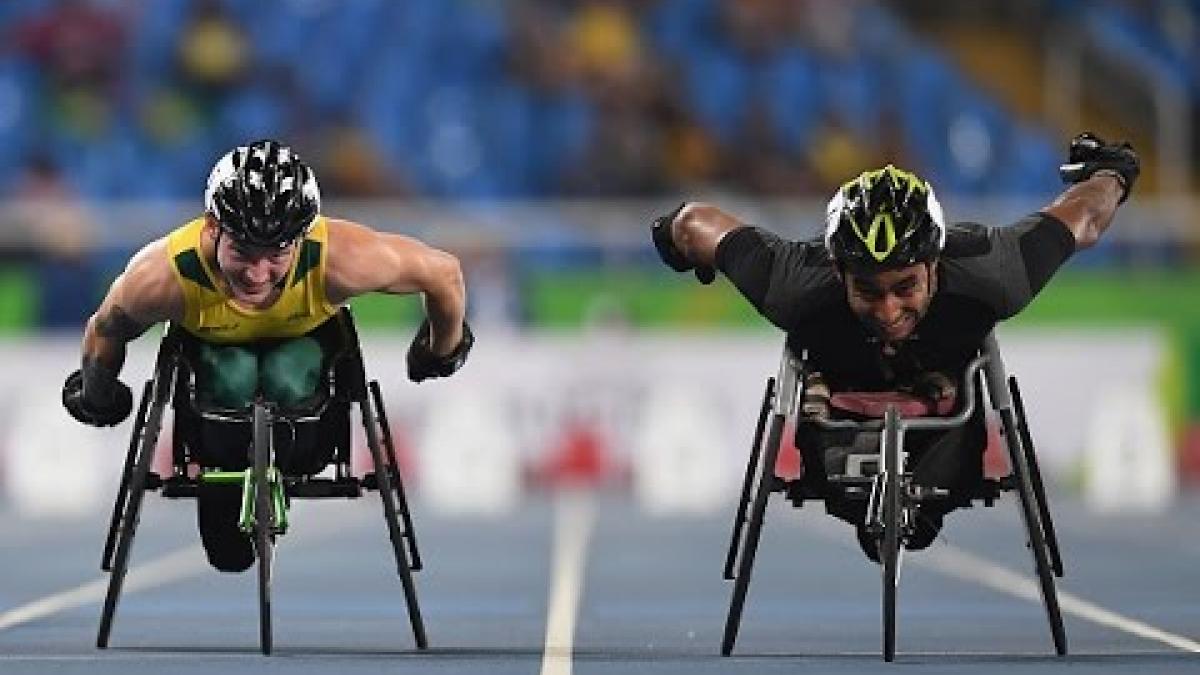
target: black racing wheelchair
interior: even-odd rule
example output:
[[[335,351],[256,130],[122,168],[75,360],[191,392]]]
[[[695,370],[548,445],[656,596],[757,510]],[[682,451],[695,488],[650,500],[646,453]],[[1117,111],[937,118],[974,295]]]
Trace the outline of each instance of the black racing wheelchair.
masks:
[[[1056,654],[1067,654],[1067,643],[1054,578],[1063,576],[1063,565],[1016,377],[1007,377],[994,334],[988,335],[978,356],[968,366],[959,389],[957,410],[901,415],[898,403],[883,402],[874,418],[806,420],[825,430],[871,431],[879,434],[878,454],[865,463],[860,456],[855,470],[829,479],[849,497],[866,501],[866,531],[877,540],[882,576],[882,655],[890,663],[895,657],[898,575],[903,542],[915,527],[918,506],[935,500],[958,499],[964,507],[978,502],[990,507],[1003,493],[1016,491]],[[730,656],[736,639],[770,493],[782,492],[796,507],[827,494],[803,478],[780,478],[775,469],[786,423],[798,414],[798,401],[803,401],[808,366],[806,352],[798,358],[786,342],[777,377],[768,379],[735,518],[723,578],[735,582],[723,636],[721,655]],[[999,418],[1001,435],[1007,450],[1010,474],[999,478],[987,478],[981,473],[978,484],[951,494],[948,490],[915,484],[907,466],[903,437],[908,430],[950,430],[965,424],[982,404],[982,394],[975,386],[982,374],[990,403]]]
[[[378,381],[367,381],[358,337],[349,309],[343,309],[326,323],[335,343],[316,398],[301,410],[283,409],[260,398],[245,409],[216,409],[197,405],[189,356],[197,340],[178,326],[169,326],[158,350],[153,375],[143,388],[100,565],[110,576],[97,638],[97,648],[107,648],[145,493],[155,489],[167,498],[196,498],[207,486],[223,484],[242,491],[238,527],[251,538],[257,570],[261,649],[264,655],[272,652],[271,585],[275,539],[287,532],[289,500],[297,498],[359,498],[366,489],[379,492],[417,649],[427,649],[427,640],[412,575],[422,565]],[[351,474],[351,407],[358,406],[374,470],[359,478]],[[174,409],[172,475],[162,477],[150,469],[167,406]],[[218,437],[242,439],[239,445],[216,450],[201,437],[216,429]]]

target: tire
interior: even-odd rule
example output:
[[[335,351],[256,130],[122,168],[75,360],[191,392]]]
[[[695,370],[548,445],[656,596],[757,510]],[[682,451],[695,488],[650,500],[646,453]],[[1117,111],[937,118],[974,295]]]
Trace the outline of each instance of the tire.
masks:
[[[774,378],[768,378],[760,413],[757,420],[749,458],[745,472],[738,506],[735,516],[723,574],[724,580],[734,580],[739,548],[753,491],[754,479],[758,469],[758,462],[761,455],[761,445],[764,432],[774,399]]]
[[[260,631],[260,645],[263,655],[269,655],[272,651],[271,575],[273,562],[274,517],[268,473],[271,463],[271,423],[265,403],[255,402],[253,412],[253,455],[254,523],[254,541],[257,560]]]
[[[1055,530],[1037,460],[1035,448],[1028,425],[1021,396],[1016,377],[1009,377],[1009,388],[1016,414],[1016,421],[1033,491],[1037,504],[1041,527],[1047,547],[1051,568],[1056,577],[1063,578],[1064,568]]]
[[[782,440],[782,434],[786,419],[785,415],[773,414],[771,420],[765,454],[759,466],[759,479],[748,523],[748,527],[738,562],[738,569],[724,631],[721,652],[722,656],[729,656],[735,643],[763,525],[768,498],[774,481],[774,470]]]
[[[123,512],[119,518],[117,542],[97,636],[97,649],[107,648],[117,605],[119,601],[128,567],[133,541],[139,520],[149,472],[162,423],[163,412],[168,404],[175,374],[175,364],[162,356],[164,347],[160,347],[160,357],[157,362],[155,379],[151,388],[153,398],[147,412],[138,452],[129,481]]]
[[[390,540],[392,545],[407,607],[416,646],[421,650],[427,649],[428,643],[411,570],[405,548],[405,540],[399,526],[400,520],[388,464],[384,456],[376,426],[376,420],[368,400],[364,398],[360,403],[360,409],[368,446],[374,465],[378,491],[381,497]]]
[[[884,492],[882,509],[884,531],[881,545],[882,587],[883,658],[887,662],[892,662],[895,657],[896,631],[896,603],[899,568],[901,515],[900,484],[899,417],[894,408],[889,407],[884,417],[884,432],[881,451],[884,470]]]
[[[1056,654],[1063,657],[1068,653],[1067,641],[1046,540],[1039,517],[1038,506],[1025,453],[1021,445],[1013,409],[1007,408],[999,411],[1013,471],[1016,476],[1022,517],[1027,533],[1029,546],[1034,560],[1034,564]]]
[[[102,554],[101,571],[111,571],[118,533],[121,528],[121,521],[126,509],[130,492],[130,485],[140,445],[139,440],[146,423],[147,413],[153,390],[152,382],[147,382],[144,386],[122,472],[122,476],[110,520],[110,525]]]

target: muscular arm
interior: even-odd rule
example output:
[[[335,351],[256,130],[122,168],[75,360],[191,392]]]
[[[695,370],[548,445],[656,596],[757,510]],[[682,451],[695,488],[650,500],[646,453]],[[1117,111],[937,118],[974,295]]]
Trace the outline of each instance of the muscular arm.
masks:
[[[1043,212],[1054,216],[1064,223],[1074,236],[1077,250],[1084,250],[1094,245],[1111,224],[1122,194],[1122,187],[1114,171],[1100,170],[1088,179],[1072,185],[1056,198]]]
[[[431,330],[432,351],[439,356],[449,355],[462,339],[466,307],[465,286],[460,264],[456,257],[405,236],[379,232],[350,221],[331,219],[326,278],[327,294],[331,303],[340,304],[356,296],[372,292],[399,294],[422,293]]]
[[[182,297],[165,251],[165,243],[161,240],[147,246],[132,258],[125,271],[114,281],[102,303],[86,324],[82,344],[82,368],[85,395],[94,400],[105,400],[109,398],[125,360],[127,343],[138,337],[149,327],[164,320],[177,319],[182,310]]]
[[[745,225],[735,217],[712,205],[701,203],[689,203],[679,213],[671,224],[672,239],[676,246],[690,262],[696,265],[715,266],[716,251],[719,244],[726,234]]]

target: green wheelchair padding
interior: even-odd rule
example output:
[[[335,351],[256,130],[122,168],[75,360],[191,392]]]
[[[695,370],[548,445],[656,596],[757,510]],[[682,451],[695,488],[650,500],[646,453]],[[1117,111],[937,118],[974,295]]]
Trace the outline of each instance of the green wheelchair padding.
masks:
[[[315,338],[306,337],[249,345],[224,345],[201,343],[198,350],[196,368],[197,397],[201,403],[228,408],[240,408],[252,404],[259,391],[267,400],[285,407],[298,407],[313,396],[321,379],[323,354],[320,344]]]

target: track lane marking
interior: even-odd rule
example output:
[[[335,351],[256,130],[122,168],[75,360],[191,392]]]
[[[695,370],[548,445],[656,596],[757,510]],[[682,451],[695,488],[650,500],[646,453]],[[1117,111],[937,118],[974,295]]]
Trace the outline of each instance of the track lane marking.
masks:
[[[971,553],[940,539],[941,543],[908,558],[908,564],[918,566],[1040,605],[1042,601],[1038,583],[1034,577],[1017,572]],[[1200,642],[1165,630],[1105,608],[1063,590],[1055,583],[1061,611],[1093,623],[1149,640],[1159,642],[1186,652],[1200,653]],[[843,525],[830,521],[803,519],[798,524],[814,531],[827,538],[844,541]]]
[[[210,568],[198,542],[183,546],[143,563],[129,566],[120,596],[124,598],[130,593],[149,589],[198,575]],[[66,590],[42,597],[12,609],[0,613],[0,631],[94,603],[104,602],[111,574],[105,573],[98,578]],[[317,522],[309,529],[297,531],[289,540],[293,543],[304,542],[314,537],[345,529],[351,525],[361,526],[365,518],[359,514],[340,522],[330,518],[313,517]]]
[[[972,554],[955,546],[947,545],[930,549],[927,556],[913,558],[913,562],[955,578],[976,583],[991,589],[1038,604],[1043,604],[1037,580]],[[1200,653],[1200,642],[1164,630],[1105,608],[1058,588],[1057,593],[1061,610],[1088,621],[1173,647],[1182,651]]]
[[[108,574],[73,588],[41,598],[0,614],[0,631],[103,600],[106,594],[110,578]],[[207,568],[207,563],[197,546],[189,545],[166,554],[128,570],[122,594],[144,590],[196,575]]]
[[[583,582],[587,551],[595,515],[594,495],[588,493],[566,493],[558,497],[555,526],[551,589],[548,605],[546,634],[541,671],[541,675],[571,675],[575,626]]]

